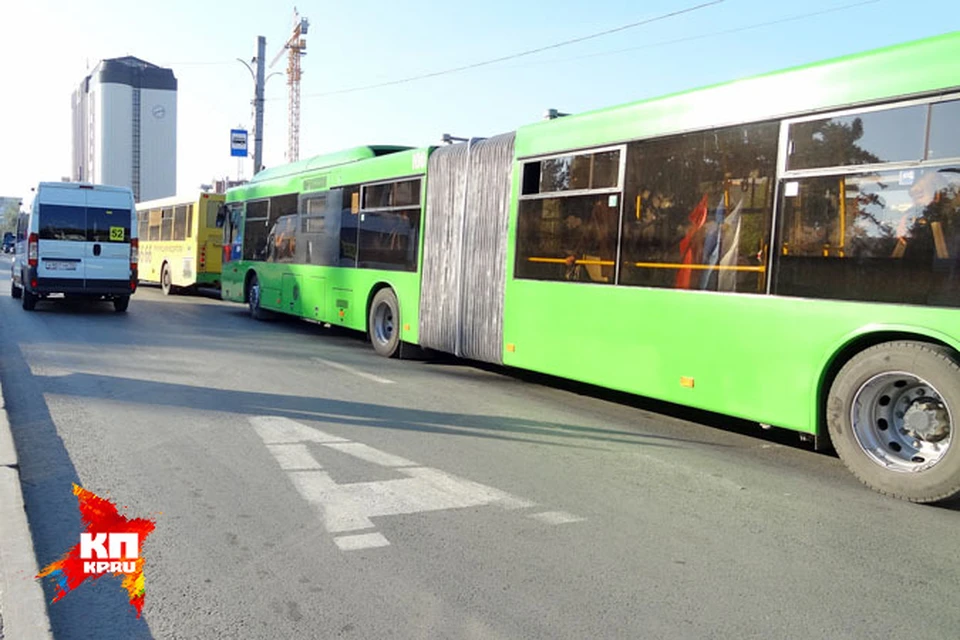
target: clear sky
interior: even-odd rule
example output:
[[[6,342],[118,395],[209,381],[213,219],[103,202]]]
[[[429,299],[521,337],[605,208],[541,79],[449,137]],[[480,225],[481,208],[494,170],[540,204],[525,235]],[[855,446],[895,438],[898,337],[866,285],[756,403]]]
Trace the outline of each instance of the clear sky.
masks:
[[[577,43],[462,72],[370,90],[332,93],[489,60],[605,31],[707,3],[712,0],[489,0],[467,3],[450,0],[352,0],[341,2],[306,0],[295,5],[310,24],[303,66],[300,158],[363,144],[434,145],[445,132],[460,136],[490,136],[539,119],[548,107],[573,114],[960,29],[956,0],[812,0],[794,3],[771,0],[722,0],[694,11]],[[291,33],[294,5],[268,0],[132,2],[128,0],[5,0],[0,8],[0,53],[2,60],[0,195],[29,198],[29,189],[42,180],[57,180],[71,173],[71,94],[99,59],[131,55],[173,70],[178,80],[178,191],[185,193],[217,178],[238,177],[238,160],[229,156],[229,130],[239,125],[251,130],[253,82],[247,69],[236,58],[252,59],[258,34],[266,37],[268,64]],[[264,165],[284,164],[287,146],[287,92],[284,56],[267,72],[282,72],[266,81]],[[244,160],[243,176],[251,176],[252,160]]]

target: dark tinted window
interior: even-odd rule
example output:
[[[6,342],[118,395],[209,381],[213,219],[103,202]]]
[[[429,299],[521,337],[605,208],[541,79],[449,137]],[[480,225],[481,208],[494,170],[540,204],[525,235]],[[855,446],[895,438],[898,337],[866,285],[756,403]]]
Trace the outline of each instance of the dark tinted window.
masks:
[[[619,221],[619,194],[596,194],[590,195],[529,199],[521,200],[518,221],[516,276],[520,278],[613,283],[616,260],[617,230]]]
[[[138,238],[142,241],[146,241],[149,236],[149,211],[138,212]]]
[[[201,208],[207,213],[199,215],[199,219],[201,228],[205,225],[206,229],[217,229],[216,220],[221,202],[209,199],[201,200]],[[193,205],[191,205],[191,210],[188,219],[192,222],[192,209]],[[189,229],[192,224],[188,226],[188,237],[190,237]]]
[[[91,242],[130,242],[131,211],[126,209],[113,209],[89,207],[86,209],[87,231],[87,239]]]
[[[149,241],[159,241],[160,237],[161,215],[161,211],[158,209],[154,209],[149,212]]]
[[[267,240],[267,255],[266,260],[271,262],[290,263],[295,262],[297,239],[297,225],[298,215],[281,216],[273,226]]]
[[[414,179],[384,184],[367,186],[363,187],[363,209],[374,209],[416,206],[420,201],[420,179]]]
[[[162,210],[160,241],[169,241],[173,239],[173,208],[163,208]]]
[[[622,240],[621,284],[690,289],[753,292],[765,292],[765,250],[769,239],[772,214],[772,197],[779,127],[776,122],[733,127],[632,144],[628,149]]]
[[[850,300],[952,306],[960,306],[960,167],[881,172],[862,175],[813,178],[785,183],[775,292],[784,295]]]
[[[339,262],[341,210],[341,190],[336,189],[331,191],[308,196],[301,201],[300,228],[298,235],[298,247],[297,262],[320,265],[337,266]]]
[[[928,105],[916,105],[839,117],[829,118],[794,124],[790,126],[791,153],[787,160],[788,170],[922,160],[925,154],[926,125]]]
[[[46,240],[79,241],[85,241],[87,236],[86,229],[86,214],[85,207],[61,205],[41,204],[39,208],[39,239]]]
[[[268,215],[270,207],[269,201],[265,200],[247,202],[245,209],[245,223],[242,237],[243,247],[243,260],[265,260],[267,255],[267,237],[269,233],[269,220]]]
[[[358,266],[362,268],[395,269],[410,271],[416,271],[419,236],[420,212],[418,208],[399,211],[363,212],[360,221],[358,251]]]
[[[285,194],[287,195],[276,196],[270,199],[269,215],[271,223],[275,222],[282,216],[294,214],[298,213],[298,194]]]
[[[602,189],[616,188],[619,182],[620,150],[612,150],[593,153],[571,155],[530,162],[524,166],[523,195],[541,194],[577,190]]]
[[[938,159],[960,157],[960,101],[955,101],[944,103],[932,105],[928,153],[928,159]]]
[[[29,223],[29,215],[25,213],[21,213],[18,220],[17,237],[17,241],[23,241],[27,239],[27,231]]]
[[[187,206],[177,206],[174,211],[173,240],[180,241],[185,240],[186,236],[187,220]]]

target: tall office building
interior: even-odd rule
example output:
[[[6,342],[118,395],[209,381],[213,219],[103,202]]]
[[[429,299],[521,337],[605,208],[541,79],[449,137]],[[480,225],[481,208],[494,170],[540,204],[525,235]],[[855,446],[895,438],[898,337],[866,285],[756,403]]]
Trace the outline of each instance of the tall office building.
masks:
[[[131,188],[137,202],[176,195],[176,150],[177,80],[171,70],[129,56],[100,61],[73,94],[73,180]]]

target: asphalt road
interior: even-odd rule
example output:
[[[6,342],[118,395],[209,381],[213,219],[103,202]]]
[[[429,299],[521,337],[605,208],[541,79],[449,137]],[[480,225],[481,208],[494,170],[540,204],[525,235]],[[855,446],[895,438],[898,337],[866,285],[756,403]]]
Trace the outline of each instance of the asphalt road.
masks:
[[[124,315],[109,306],[42,302],[29,314],[9,297],[8,257],[0,260],[0,373],[20,462],[24,496],[39,564],[45,566],[78,542],[80,522],[71,482],[108,497],[137,517],[156,517],[156,529],[144,545],[146,592],[143,618],[136,619],[117,578],[108,577],[81,586],[48,608],[55,638],[468,638],[960,638],[960,509],[920,506],[888,499],[861,486],[833,455],[812,452],[791,434],[768,434],[734,421],[673,411],[644,402],[624,402],[589,390],[447,360],[388,361],[376,356],[360,336],[293,321],[255,322],[242,307],[203,296],[163,297],[157,289],[141,288]]]

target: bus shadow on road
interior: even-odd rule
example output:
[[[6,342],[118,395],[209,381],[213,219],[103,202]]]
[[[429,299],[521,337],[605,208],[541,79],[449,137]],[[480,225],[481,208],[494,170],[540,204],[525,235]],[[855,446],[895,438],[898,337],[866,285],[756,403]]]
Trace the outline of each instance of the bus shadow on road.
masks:
[[[72,484],[82,485],[80,478],[54,422],[44,398],[43,379],[33,376],[17,344],[8,338],[2,341],[3,355],[0,364],[6,407],[15,441],[25,505],[39,568],[59,559],[78,543],[83,528]],[[43,579],[43,589],[53,633],[57,639],[88,638],[127,640],[153,637],[145,618],[137,618],[119,577],[105,576],[73,589],[60,601],[52,603],[56,592],[52,578]]]
[[[434,411],[327,398],[227,390],[85,373],[72,373],[44,379],[43,388],[46,393],[100,400],[120,401],[160,407],[234,413],[251,416],[276,416],[323,421],[345,427],[390,429],[521,442],[587,449],[603,443],[651,447],[673,447],[689,444],[721,447],[725,445],[653,433],[599,428],[503,416]]]
[[[643,413],[640,418],[646,421],[653,419],[671,419],[682,422],[691,422],[722,431],[746,436],[762,442],[780,445],[800,450],[813,450],[812,436],[806,440],[799,432],[778,428],[762,429],[758,423],[730,416],[610,389],[546,374],[461,358],[447,353],[412,345],[403,344],[402,359],[422,363],[426,366],[443,370],[444,376],[457,376],[478,382],[481,371],[498,376],[505,381],[518,381],[541,387],[565,392],[637,410]],[[337,346],[350,349],[370,350],[369,340],[365,333],[335,325],[307,322],[291,316],[277,315],[269,319],[284,330],[326,340]],[[827,440],[818,453],[834,458],[838,458]],[[234,309],[229,313],[238,318],[249,315],[245,309]],[[638,435],[634,432],[617,432],[626,435]]]

